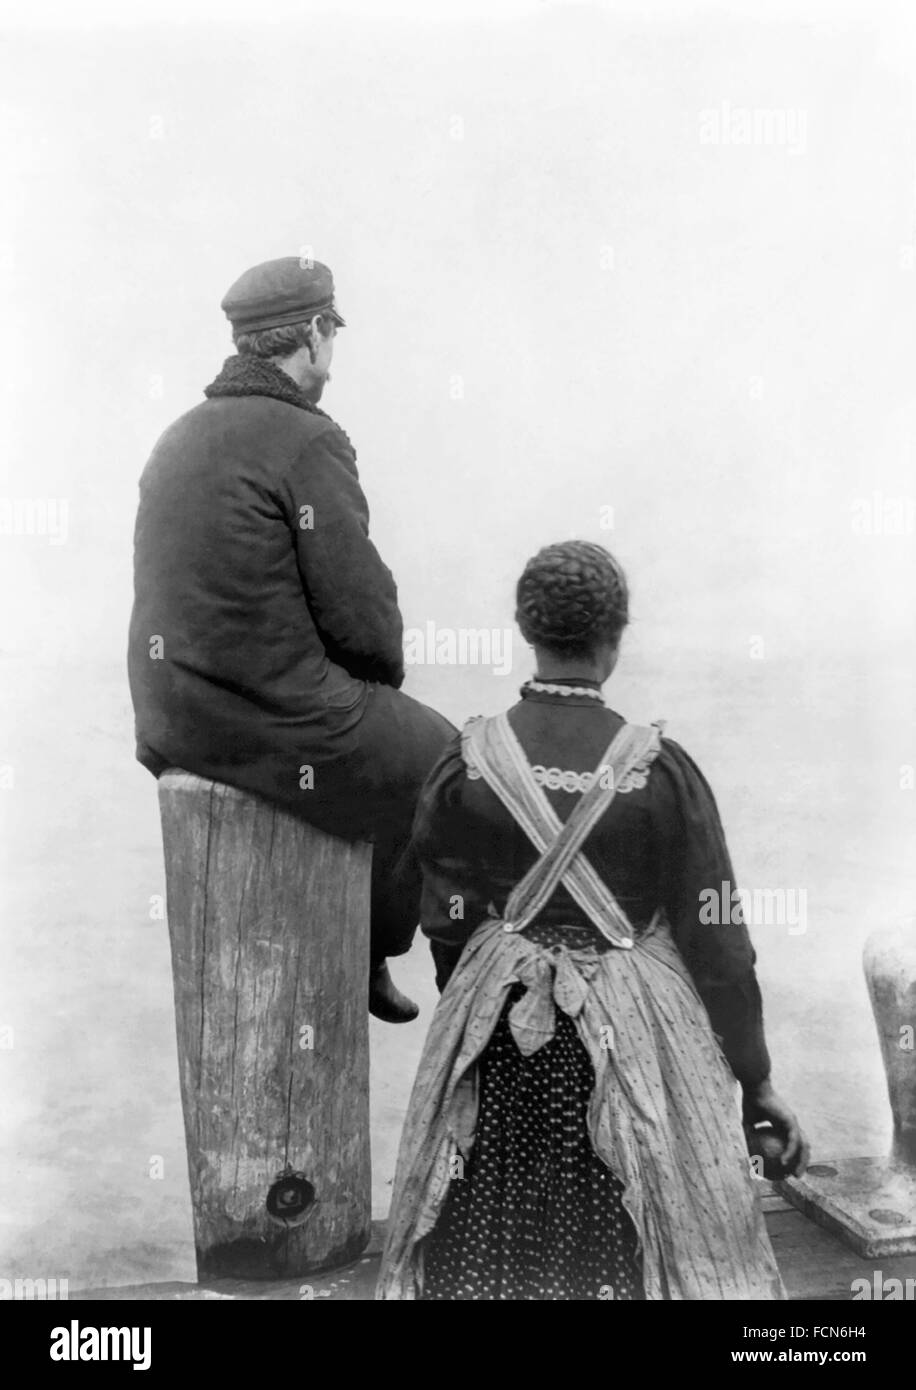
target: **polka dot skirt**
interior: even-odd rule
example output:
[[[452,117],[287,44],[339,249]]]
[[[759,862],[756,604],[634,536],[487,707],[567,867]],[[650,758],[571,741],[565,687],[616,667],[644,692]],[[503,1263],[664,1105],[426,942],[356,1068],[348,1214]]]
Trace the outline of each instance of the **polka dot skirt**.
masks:
[[[557,1009],[555,1037],[527,1059],[519,1050],[508,1026],[508,1012],[525,989],[516,983],[480,1062],[477,1140],[462,1175],[453,1178],[437,1225],[424,1242],[423,1300],[634,1300],[643,1298],[635,1231],[621,1203],[621,1184],[595,1154],[587,1133],[587,1108],[594,1084],[593,1066],[571,1019]]]

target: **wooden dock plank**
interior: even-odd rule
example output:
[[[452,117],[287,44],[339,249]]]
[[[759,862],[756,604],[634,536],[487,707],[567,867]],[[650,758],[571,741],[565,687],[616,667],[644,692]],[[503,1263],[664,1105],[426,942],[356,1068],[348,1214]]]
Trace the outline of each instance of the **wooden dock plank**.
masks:
[[[876,1270],[880,1270],[884,1279],[916,1279],[916,1256],[896,1256],[878,1261],[865,1259],[854,1252],[835,1236],[804,1216],[802,1212],[786,1205],[786,1209],[766,1213],[767,1227],[790,1300],[849,1301],[853,1299],[853,1280],[865,1278],[872,1282]]]
[[[916,1279],[916,1256],[896,1257],[878,1265],[855,1254],[840,1241],[775,1195],[770,1200],[783,1206],[766,1214],[767,1227],[791,1301],[852,1301],[853,1280],[864,1277],[871,1282],[877,1267],[885,1279]],[[120,1288],[88,1290],[72,1293],[70,1299],[161,1299],[204,1300],[217,1298],[299,1301],[304,1297],[318,1301],[367,1301],[373,1298],[384,1234],[384,1223],[374,1222],[372,1243],[361,1260],[338,1272],[292,1281],[211,1280],[203,1284],[150,1284]]]

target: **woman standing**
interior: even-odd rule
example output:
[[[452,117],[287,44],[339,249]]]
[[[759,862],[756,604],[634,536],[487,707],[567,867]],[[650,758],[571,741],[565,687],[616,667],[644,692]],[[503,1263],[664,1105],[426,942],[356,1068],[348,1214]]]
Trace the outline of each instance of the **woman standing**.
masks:
[[[422,927],[431,940],[442,995],[425,1046],[404,1126],[378,1298],[427,1300],[778,1299],[785,1296],[753,1187],[734,1083],[742,1087],[745,1124],[770,1121],[783,1144],[783,1172],[801,1171],[807,1152],[795,1118],[772,1089],[751,943],[744,923],[709,924],[700,894],[734,878],[713,796],[696,765],[656,727],[633,727],[605,705],[600,689],[614,668],[629,609],[625,577],[612,556],[595,544],[572,542],[545,548],[528,563],[517,588],[517,621],[536,654],[538,674],[508,714],[472,721],[441,758],[421,795],[414,832],[424,871]]]

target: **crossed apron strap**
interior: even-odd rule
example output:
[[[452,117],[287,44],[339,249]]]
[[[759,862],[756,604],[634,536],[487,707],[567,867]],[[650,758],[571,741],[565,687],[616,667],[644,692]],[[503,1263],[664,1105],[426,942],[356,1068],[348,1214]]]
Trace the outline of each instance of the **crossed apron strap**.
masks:
[[[659,729],[625,724],[610,743],[594,775],[591,787],[581,796],[568,820],[562,823],[533,775],[531,767],[505,713],[492,719],[475,721],[465,735],[464,746],[468,766],[484,778],[537,848],[541,856],[513,890],[506,905],[503,922],[507,931],[522,931],[537,916],[562,881],[580,907],[610,942],[626,949],[633,945],[633,926],[611,892],[579,849],[608,808],[626,778],[660,748]]]

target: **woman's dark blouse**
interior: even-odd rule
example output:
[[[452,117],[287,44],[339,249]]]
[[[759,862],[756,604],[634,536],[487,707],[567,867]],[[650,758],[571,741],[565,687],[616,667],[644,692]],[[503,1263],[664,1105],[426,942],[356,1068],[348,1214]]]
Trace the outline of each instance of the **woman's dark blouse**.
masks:
[[[645,785],[617,796],[582,848],[632,922],[638,937],[659,906],[665,910],[676,943],[694,981],[733,1073],[745,1085],[753,1085],[769,1076],[770,1064],[764,1038],[761,999],[754,969],[755,956],[745,924],[701,922],[702,890],[735,886],[732,868],[713,794],[698,768],[676,742],[664,738]],[[439,988],[443,988],[469,936],[487,915],[491,903],[500,914],[512,889],[537,858],[535,847],[483,779],[469,779],[457,737],[436,764],[420,796],[413,835],[424,871],[421,928],[431,938]],[[587,697],[528,692],[509,712],[509,721],[531,764],[579,772],[594,771],[622,722],[622,717]],[[586,916],[561,884],[537,920],[537,925],[585,925]],[[577,794],[543,788],[561,821],[567,819],[578,799]]]

